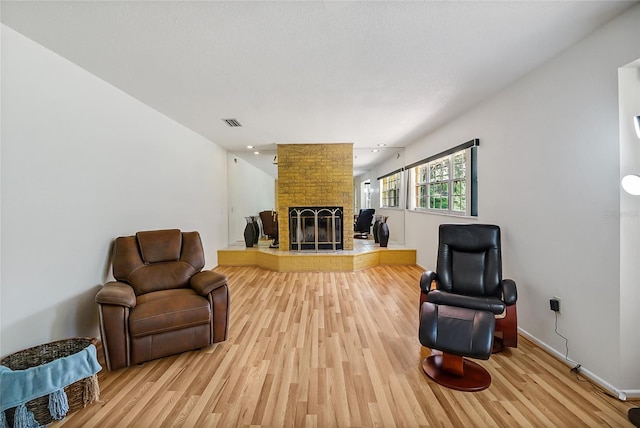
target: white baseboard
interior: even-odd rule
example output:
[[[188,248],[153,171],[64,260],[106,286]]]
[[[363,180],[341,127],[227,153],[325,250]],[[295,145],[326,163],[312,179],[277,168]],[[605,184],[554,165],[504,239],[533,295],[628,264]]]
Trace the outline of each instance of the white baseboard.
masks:
[[[640,390],[636,389],[632,389],[634,390],[623,390],[625,394],[627,399],[640,399]]]
[[[592,381],[605,390],[622,401],[625,401],[629,398],[636,398],[640,397],[640,390],[620,390],[593,373],[583,366],[580,366],[580,374]],[[566,359],[564,355],[519,327],[518,332],[556,358],[561,362],[571,368],[575,367],[578,363],[570,359]]]

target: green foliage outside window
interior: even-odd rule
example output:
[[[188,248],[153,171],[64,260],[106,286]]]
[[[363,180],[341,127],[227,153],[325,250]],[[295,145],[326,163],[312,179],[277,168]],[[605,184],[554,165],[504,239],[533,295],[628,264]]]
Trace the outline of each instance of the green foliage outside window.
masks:
[[[415,184],[414,197],[414,203],[416,208],[447,211],[465,214],[467,210],[467,178],[468,158],[466,149],[418,166],[414,167],[414,180]]]

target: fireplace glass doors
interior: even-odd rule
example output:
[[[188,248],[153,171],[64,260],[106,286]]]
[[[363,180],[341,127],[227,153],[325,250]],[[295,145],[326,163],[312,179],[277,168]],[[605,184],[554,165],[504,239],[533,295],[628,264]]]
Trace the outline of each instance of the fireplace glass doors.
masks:
[[[295,251],[309,250],[313,251],[326,250],[343,250],[343,207],[289,207],[289,234],[290,250]]]

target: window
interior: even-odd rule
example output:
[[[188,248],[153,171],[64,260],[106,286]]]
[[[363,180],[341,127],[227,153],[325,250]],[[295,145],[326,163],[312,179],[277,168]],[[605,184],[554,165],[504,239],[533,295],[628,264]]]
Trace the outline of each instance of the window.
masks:
[[[379,178],[380,188],[380,206],[383,208],[395,208],[399,207],[400,193],[400,187],[401,177],[400,172],[396,172],[384,177]]]
[[[459,215],[477,216],[475,166],[475,147],[478,143],[476,139],[472,141],[443,153],[424,160],[412,165],[406,166],[410,171],[409,177],[412,194],[410,205],[411,209]]]
[[[466,214],[467,201],[466,170],[466,151],[461,151],[414,168],[417,174],[415,187],[416,201],[416,207],[434,210],[452,211],[456,213]]]
[[[371,208],[371,188],[370,181],[367,181],[363,183],[363,191],[364,197],[363,204],[363,208],[367,209]]]

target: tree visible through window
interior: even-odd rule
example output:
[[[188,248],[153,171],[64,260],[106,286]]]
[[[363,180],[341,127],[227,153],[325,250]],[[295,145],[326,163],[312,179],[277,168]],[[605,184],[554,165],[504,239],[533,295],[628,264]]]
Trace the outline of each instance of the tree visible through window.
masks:
[[[452,154],[453,162],[452,193],[452,211],[466,213],[467,211],[467,150]]]
[[[434,209],[441,209],[445,210],[449,209],[449,199],[450,161],[450,157],[442,158],[429,164],[428,197],[429,203],[427,208]]]

